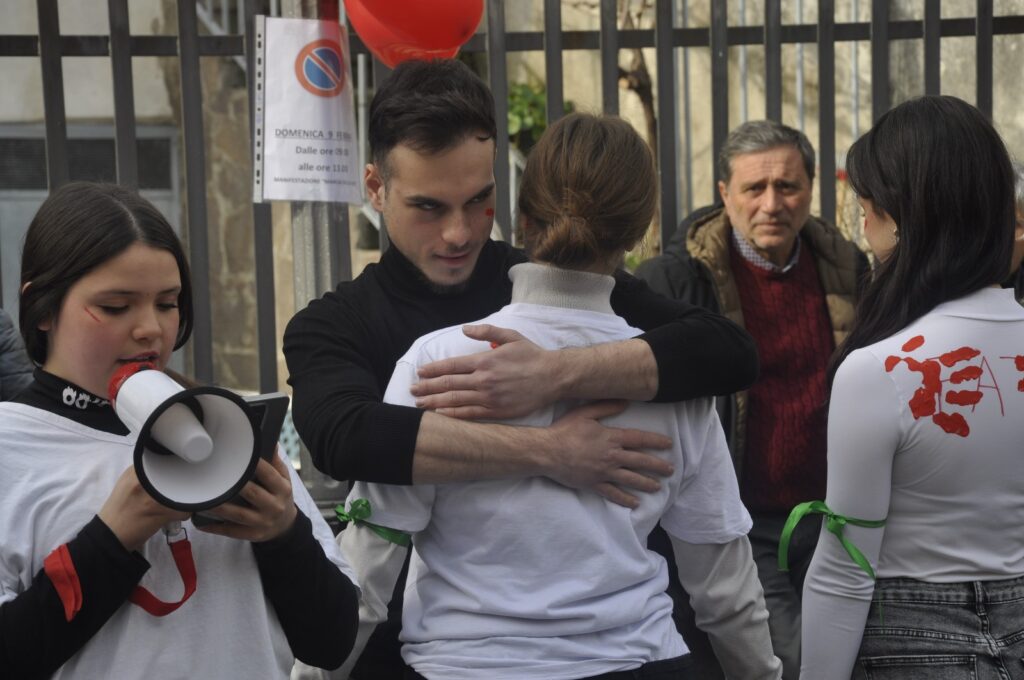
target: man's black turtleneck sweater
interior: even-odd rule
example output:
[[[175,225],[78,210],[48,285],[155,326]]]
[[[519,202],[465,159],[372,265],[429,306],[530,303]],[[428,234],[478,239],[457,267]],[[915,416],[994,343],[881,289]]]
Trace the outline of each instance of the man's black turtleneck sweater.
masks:
[[[344,282],[297,314],[287,326],[283,347],[293,389],[293,419],[318,468],[335,479],[407,484],[412,482],[413,457],[422,410],[381,403],[396,362],[418,337],[436,330],[479,320],[510,302],[512,286],[507,270],[526,259],[523,253],[503,242],[486,242],[470,280],[459,292],[436,292],[417,269],[393,247],[352,282]],[[658,366],[659,389],[655,401],[678,401],[696,397],[727,394],[746,388],[757,378],[757,353],[750,336],[717,313],[659,296],[633,276],[618,272],[611,300],[615,312],[646,333],[639,337],[650,344]]]

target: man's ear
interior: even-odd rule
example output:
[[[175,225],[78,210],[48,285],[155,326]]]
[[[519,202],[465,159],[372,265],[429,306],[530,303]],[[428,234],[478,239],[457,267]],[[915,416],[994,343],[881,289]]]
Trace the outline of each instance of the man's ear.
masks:
[[[726,183],[720,180],[717,184],[719,194],[724,204],[727,200],[728,192]]]
[[[365,166],[364,177],[364,183],[368,199],[375,210],[382,213],[386,196],[385,182],[379,170],[375,164],[370,163]]]

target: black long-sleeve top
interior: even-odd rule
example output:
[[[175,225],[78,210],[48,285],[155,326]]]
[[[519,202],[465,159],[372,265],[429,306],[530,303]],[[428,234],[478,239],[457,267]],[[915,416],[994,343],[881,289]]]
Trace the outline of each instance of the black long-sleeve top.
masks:
[[[334,479],[411,484],[413,457],[422,410],[381,403],[396,362],[418,337],[441,328],[477,321],[509,303],[512,289],[507,270],[526,260],[524,253],[502,242],[487,242],[467,286],[458,293],[435,293],[416,269],[395,247],[387,250],[378,264],[368,266],[360,276],[313,301],[288,323],[283,344],[293,390],[293,415],[296,428],[309,448],[316,466]],[[651,291],[644,282],[618,271],[611,301],[614,311],[645,332],[639,337],[650,344],[657,363],[659,386],[655,401],[672,402],[696,397],[728,394],[748,387],[757,378],[757,354],[753,341],[745,331],[723,317],[686,303],[670,300]]]

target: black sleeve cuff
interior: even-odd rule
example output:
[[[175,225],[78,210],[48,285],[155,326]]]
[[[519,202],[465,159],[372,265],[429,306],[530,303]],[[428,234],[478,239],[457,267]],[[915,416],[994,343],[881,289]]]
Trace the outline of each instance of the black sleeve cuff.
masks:
[[[298,659],[314,667],[332,669],[342,665],[353,645],[358,625],[358,592],[355,586],[326,555],[313,533],[311,520],[300,510],[292,527],[280,537],[266,542],[252,544],[263,588],[277,615],[293,653]]]

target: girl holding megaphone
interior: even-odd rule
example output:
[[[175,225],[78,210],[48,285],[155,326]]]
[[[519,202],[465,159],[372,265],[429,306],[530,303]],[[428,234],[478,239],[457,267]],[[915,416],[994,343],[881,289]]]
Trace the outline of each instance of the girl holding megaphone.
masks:
[[[185,512],[160,505],[141,485],[132,462],[137,437],[122,423],[106,396],[109,380],[127,365],[146,362],[162,372],[172,354],[190,335],[193,317],[189,271],[181,244],[163,216],[137,193],[112,185],[72,182],[46,199],[29,227],[23,252],[20,324],[29,354],[38,366],[32,384],[13,401],[0,404],[0,666],[11,677],[103,678],[172,678],[287,677],[296,657],[314,666],[337,667],[345,657],[354,639],[358,593],[329,529],[293,469],[278,456],[258,462],[254,478],[240,489],[248,505],[224,504],[214,511],[224,522],[196,529]]]

